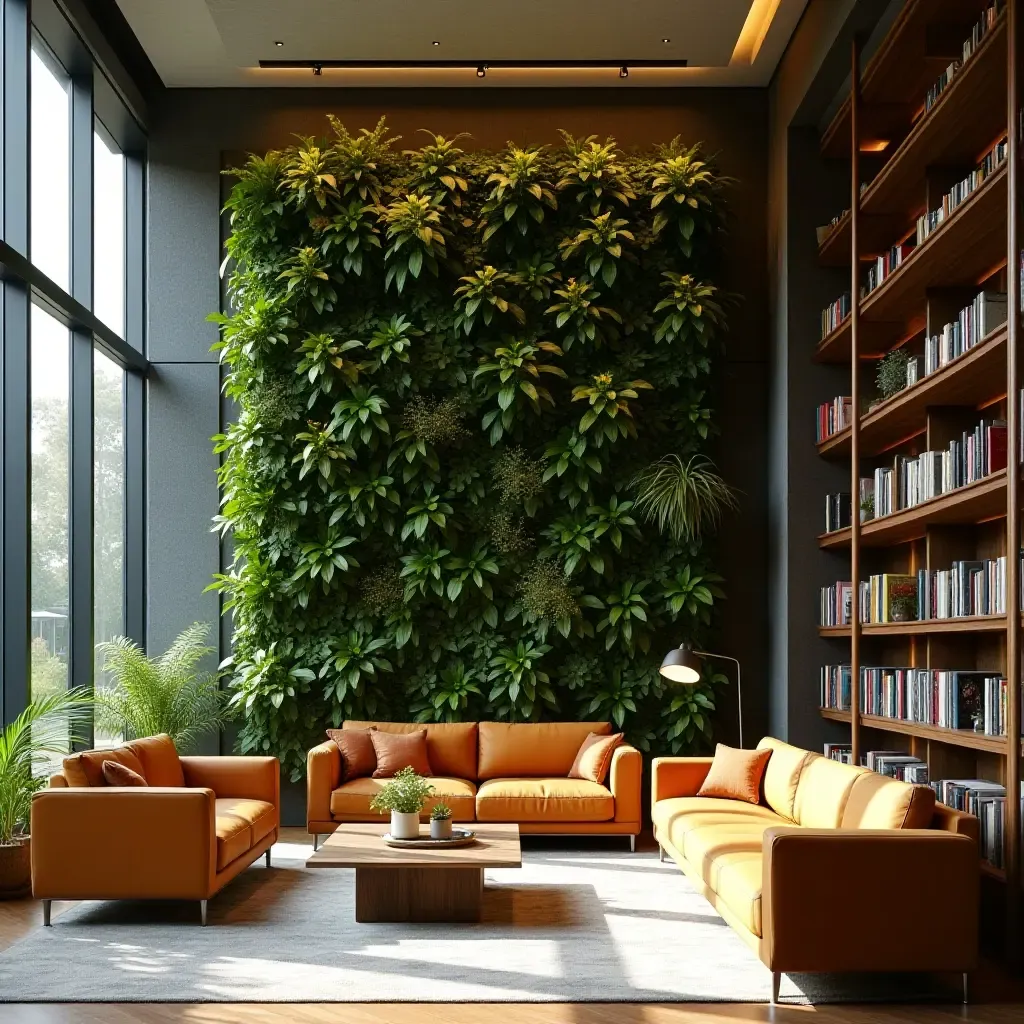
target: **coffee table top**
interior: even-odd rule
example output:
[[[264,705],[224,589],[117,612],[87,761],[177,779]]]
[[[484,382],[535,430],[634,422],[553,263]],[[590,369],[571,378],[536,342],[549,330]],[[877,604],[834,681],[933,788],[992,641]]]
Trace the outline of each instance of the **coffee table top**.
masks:
[[[439,868],[463,867],[474,868],[522,867],[518,824],[473,823],[466,826],[476,832],[477,842],[468,846],[453,848],[417,848],[405,849],[390,847],[381,840],[388,828],[385,823],[342,823],[305,862],[307,868],[341,867],[348,868],[371,867],[389,868],[394,867]]]

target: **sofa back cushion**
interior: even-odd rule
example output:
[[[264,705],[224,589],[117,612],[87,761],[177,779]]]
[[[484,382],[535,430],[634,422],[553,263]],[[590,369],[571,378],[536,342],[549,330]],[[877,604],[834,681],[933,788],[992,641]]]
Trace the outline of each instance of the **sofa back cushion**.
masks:
[[[921,829],[931,827],[936,800],[934,791],[928,785],[914,785],[883,776],[872,771],[856,779],[847,801],[842,821],[842,828],[881,829]]]
[[[145,779],[145,768],[137,756],[127,745],[109,750],[91,750],[77,753],[63,759],[63,774],[68,786],[74,788],[102,787],[109,784],[105,781],[102,765],[104,761],[113,761],[128,768]]]
[[[527,777],[540,778],[567,778],[582,744],[589,734],[609,735],[613,730],[608,722],[526,723],[513,724],[507,723],[480,722],[479,727],[479,757],[477,775],[478,780]]]
[[[181,788],[185,786],[183,771],[174,742],[167,734],[161,734],[133,741],[126,746],[141,762],[143,769],[142,774],[149,786]]]
[[[805,764],[815,756],[809,751],[793,746],[771,737],[765,737],[757,745],[758,750],[770,749],[772,753],[767,765],[763,780],[763,789],[765,801],[776,813],[790,820],[796,820],[795,807],[797,788],[802,770]]]
[[[845,764],[813,753],[800,771],[794,809],[794,821],[803,826],[813,828],[840,828],[853,785],[869,770],[865,768]]]
[[[353,720],[343,722],[342,729],[375,729],[380,732],[395,734],[406,734],[426,729],[427,757],[434,776],[472,780],[476,779],[477,757],[477,723],[404,723],[359,721]]]

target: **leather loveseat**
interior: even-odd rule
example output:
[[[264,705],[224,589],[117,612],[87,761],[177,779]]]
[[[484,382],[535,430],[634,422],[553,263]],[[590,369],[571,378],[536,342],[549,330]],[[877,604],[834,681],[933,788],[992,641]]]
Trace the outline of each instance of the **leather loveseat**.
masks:
[[[270,850],[279,833],[280,784],[277,758],[180,756],[169,736],[162,735],[134,741],[116,749],[80,752],[64,760],[62,772],[51,777],[50,786],[34,795],[31,811],[31,850],[33,895],[43,901],[44,924],[49,924],[51,900],[177,899],[201,901],[201,921],[205,925],[207,900],[262,855],[270,865]],[[101,764],[109,759],[127,766],[145,779],[146,786],[106,786]]]
[[[759,804],[696,796],[710,769],[712,758],[656,758],[652,766],[652,816],[655,834],[663,855],[667,853],[773,973],[773,1002],[777,1001],[781,972],[951,971],[964,974],[964,987],[978,956],[979,861],[976,818],[936,803],[931,788],[902,783],[859,767],[846,765],[766,737],[757,749],[771,748]]]
[[[567,777],[579,748],[590,732],[606,735],[612,731],[608,722],[530,723],[449,723],[429,724],[346,721],[341,728],[403,733],[426,729],[427,754],[434,776],[429,779],[435,789],[422,812],[425,819],[434,803],[443,802],[452,808],[454,821],[517,823],[522,833],[621,835],[630,837],[632,847],[641,827],[641,754],[624,743],[614,750],[606,784]],[[315,837],[333,832],[340,823],[386,821],[385,817],[370,810],[369,804],[386,780],[363,777],[343,782],[341,756],[337,745],[330,739],[309,751],[307,763],[307,831]]]

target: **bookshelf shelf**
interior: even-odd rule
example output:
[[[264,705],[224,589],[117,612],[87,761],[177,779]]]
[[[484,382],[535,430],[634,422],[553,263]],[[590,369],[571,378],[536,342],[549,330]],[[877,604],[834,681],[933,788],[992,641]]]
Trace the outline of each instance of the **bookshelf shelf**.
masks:
[[[866,728],[915,737],[979,751],[1001,754],[1005,754],[1008,746],[1006,736],[990,736],[970,730],[956,730],[904,721],[881,716],[862,714],[859,721]],[[852,720],[852,712],[825,708],[820,708],[822,718],[849,724]]]
[[[1005,164],[991,176],[940,225],[923,244],[913,250],[902,265],[859,303],[862,326],[862,345],[868,348],[867,358],[882,356],[893,340],[917,333],[924,329],[928,289],[974,286],[1005,262],[1007,171]],[[823,362],[849,362],[853,320],[849,317],[817,346],[816,358]]]
[[[892,398],[880,404],[862,417],[860,425],[860,445],[862,455],[871,457],[882,453],[900,442],[924,432],[926,412],[929,407],[954,405],[974,407],[1005,395],[1006,328],[1005,324],[970,350]],[[817,445],[820,455],[830,458],[849,458],[851,429],[846,428]]]
[[[861,631],[864,636],[907,636],[939,633],[1005,632],[1007,620],[1002,614],[993,616],[970,616],[942,619],[917,620],[908,622],[901,622],[862,624]],[[823,637],[849,637],[852,629],[848,626],[819,627],[819,635]]]
[[[1006,515],[1006,471],[1002,470],[973,484],[962,487],[904,510],[866,522],[861,527],[861,543],[865,546],[876,547],[900,544],[925,536],[927,526],[974,524]],[[834,549],[848,547],[851,542],[851,530],[847,528],[818,536],[821,549]]]

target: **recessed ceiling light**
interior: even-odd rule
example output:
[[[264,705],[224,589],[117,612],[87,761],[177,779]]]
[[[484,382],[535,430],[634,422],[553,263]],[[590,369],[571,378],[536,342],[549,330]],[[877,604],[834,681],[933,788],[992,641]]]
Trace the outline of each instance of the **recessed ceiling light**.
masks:
[[[477,68],[476,73],[477,78],[484,78],[486,75],[486,65],[482,65]]]
[[[275,41],[274,45],[277,47],[282,47],[284,46],[284,42],[282,41]]]
[[[432,46],[437,47],[441,45],[439,40],[435,40],[433,41],[432,42]]]
[[[627,78],[629,73],[627,66],[623,65],[619,71],[619,78]]]
[[[663,44],[669,44],[671,41],[671,39],[667,37],[663,37],[661,41],[662,41]]]

